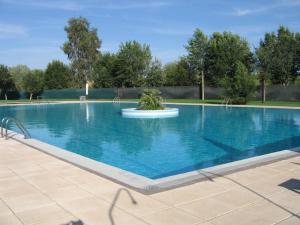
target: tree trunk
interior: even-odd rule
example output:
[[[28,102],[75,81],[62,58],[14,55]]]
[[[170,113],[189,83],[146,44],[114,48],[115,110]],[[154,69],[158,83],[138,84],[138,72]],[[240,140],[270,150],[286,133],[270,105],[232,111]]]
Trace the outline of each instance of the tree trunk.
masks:
[[[264,78],[262,81],[262,103],[265,103],[266,99],[266,81]]]
[[[205,99],[205,88],[204,77],[204,73],[202,69],[201,74],[201,97],[204,102]]]
[[[33,93],[30,93],[30,101],[32,101],[32,99]]]
[[[7,101],[8,100],[7,95],[5,92],[5,100]]]

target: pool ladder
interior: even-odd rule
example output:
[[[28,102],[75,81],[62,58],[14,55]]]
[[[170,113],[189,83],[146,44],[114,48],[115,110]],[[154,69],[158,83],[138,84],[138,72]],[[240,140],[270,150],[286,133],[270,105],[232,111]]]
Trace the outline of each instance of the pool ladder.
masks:
[[[21,131],[24,136],[24,139],[30,139],[31,137],[30,133],[28,131],[20,121],[15,118],[11,117],[4,117],[1,121],[1,137],[5,137],[6,141],[8,138],[8,125],[10,122],[14,122],[16,125]],[[5,128],[5,132],[4,134],[4,130]]]
[[[115,103],[120,103],[121,100],[120,97],[116,96],[113,100],[112,102]]]

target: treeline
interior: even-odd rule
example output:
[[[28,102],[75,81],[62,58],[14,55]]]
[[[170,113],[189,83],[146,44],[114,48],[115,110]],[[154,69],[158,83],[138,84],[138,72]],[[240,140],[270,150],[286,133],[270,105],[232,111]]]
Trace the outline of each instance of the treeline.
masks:
[[[185,46],[187,55],[180,57],[177,61],[163,65],[157,58],[153,58],[149,45],[143,44],[136,41],[127,41],[121,44],[117,53],[101,52],[101,40],[98,36],[96,28],[91,28],[89,22],[84,18],[71,18],[65,28],[68,38],[61,49],[67,54],[71,65],[67,65],[57,60],[50,62],[45,70],[30,70],[25,64],[9,68],[3,65],[0,66],[0,88],[3,97],[10,91],[25,91],[30,96],[40,93],[44,89],[83,88],[88,83],[90,87],[100,88],[113,87],[145,87],[201,85],[204,92],[204,85],[224,88],[224,96],[234,101],[243,102],[252,96],[257,85],[261,84],[264,90],[268,84],[277,84],[281,85],[300,84],[300,33],[291,31],[287,28],[282,26],[275,32],[265,34],[257,48],[251,49],[247,40],[230,32],[216,32],[209,36],[203,33],[200,29],[196,29],[194,33]]]

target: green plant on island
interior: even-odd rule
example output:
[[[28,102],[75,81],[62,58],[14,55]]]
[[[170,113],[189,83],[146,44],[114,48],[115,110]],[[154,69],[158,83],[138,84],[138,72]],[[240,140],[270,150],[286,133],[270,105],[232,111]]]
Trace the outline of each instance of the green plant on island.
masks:
[[[162,100],[161,93],[159,90],[155,89],[144,89],[144,90],[138,104],[139,105],[137,109],[140,110],[160,110],[164,109],[164,106],[162,104]]]

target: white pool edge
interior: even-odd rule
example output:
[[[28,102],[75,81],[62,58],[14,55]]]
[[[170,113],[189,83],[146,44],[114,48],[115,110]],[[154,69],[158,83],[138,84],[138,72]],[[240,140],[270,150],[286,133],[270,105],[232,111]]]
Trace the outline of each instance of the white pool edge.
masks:
[[[188,172],[180,174],[157,179],[152,179],[103,163],[88,158],[69,151],[46,143],[35,139],[24,139],[23,136],[10,130],[9,134],[11,138],[26,145],[45,153],[72,164],[86,170],[133,189],[145,194],[151,194],[190,184],[203,180],[214,177],[222,176],[231,173],[251,168],[281,160],[297,156],[300,156],[300,147],[276,152],[254,157],[223,164],[203,169]]]

